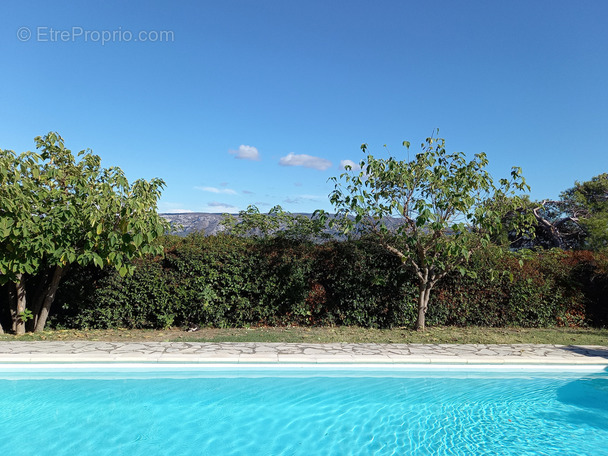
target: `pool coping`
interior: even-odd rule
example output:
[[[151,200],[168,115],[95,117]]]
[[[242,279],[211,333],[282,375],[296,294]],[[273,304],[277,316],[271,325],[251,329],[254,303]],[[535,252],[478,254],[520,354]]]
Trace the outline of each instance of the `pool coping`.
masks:
[[[0,364],[47,363],[191,363],[203,365],[221,364],[258,365],[270,364],[329,365],[383,365],[387,366],[418,365],[512,365],[516,366],[535,365],[579,365],[608,366],[608,346],[601,346],[518,344],[363,344],[333,343],[329,344],[289,343],[228,342],[220,343],[172,342],[106,342],[84,341],[10,341],[0,343]]]

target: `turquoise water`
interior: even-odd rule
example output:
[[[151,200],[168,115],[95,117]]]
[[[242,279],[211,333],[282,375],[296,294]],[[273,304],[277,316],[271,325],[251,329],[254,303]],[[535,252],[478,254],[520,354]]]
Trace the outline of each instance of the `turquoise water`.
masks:
[[[160,372],[4,372],[0,371],[0,455],[249,455],[608,455],[608,373],[473,372],[287,372],[275,371],[245,372],[224,371]]]

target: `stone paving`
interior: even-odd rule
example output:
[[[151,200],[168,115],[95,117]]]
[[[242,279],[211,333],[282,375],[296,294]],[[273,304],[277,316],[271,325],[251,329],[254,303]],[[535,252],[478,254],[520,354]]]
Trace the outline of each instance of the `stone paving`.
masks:
[[[518,344],[501,345],[469,344],[456,345],[448,344],[351,344],[343,343],[321,344],[293,343],[200,343],[178,342],[149,342],[133,343],[76,341],[70,342],[44,341],[26,342],[0,342],[0,363],[43,362],[108,362],[112,361],[135,362],[264,363],[270,362],[291,363],[383,363],[387,364],[432,363],[469,364],[478,363],[507,364],[583,364],[608,365],[608,346],[574,346]]]

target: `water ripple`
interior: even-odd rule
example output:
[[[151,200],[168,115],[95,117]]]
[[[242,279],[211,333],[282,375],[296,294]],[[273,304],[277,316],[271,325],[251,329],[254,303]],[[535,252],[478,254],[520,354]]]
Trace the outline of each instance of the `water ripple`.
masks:
[[[608,403],[605,375],[588,378],[549,377],[505,379],[478,375],[473,378],[406,377],[388,378],[176,378],[104,380],[86,379],[0,381],[0,454],[54,456],[79,454],[96,455],[292,455],[553,455],[608,454],[608,410],[601,404]]]

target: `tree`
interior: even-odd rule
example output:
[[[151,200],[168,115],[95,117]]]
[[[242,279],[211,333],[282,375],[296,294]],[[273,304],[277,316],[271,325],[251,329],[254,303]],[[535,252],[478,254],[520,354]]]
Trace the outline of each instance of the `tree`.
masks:
[[[604,173],[594,177],[590,180],[582,183],[578,182],[571,188],[563,192],[560,197],[566,209],[573,219],[576,216],[578,224],[582,230],[583,236],[581,247],[593,250],[599,250],[608,247],[608,173]]]
[[[280,205],[274,206],[267,214],[261,213],[255,205],[251,205],[245,210],[239,212],[238,217],[230,214],[224,214],[221,223],[228,233],[240,236],[259,238],[269,238],[276,237],[293,240],[304,241],[316,241],[328,239],[329,234],[324,231],[326,226],[318,217],[301,214],[294,214],[283,210]]]
[[[381,244],[389,251],[401,258],[403,267],[413,270],[417,279],[419,291],[417,329],[424,330],[426,314],[432,289],[439,280],[455,269],[464,274],[474,275],[474,271],[468,271],[465,265],[473,252],[489,244],[492,237],[501,231],[501,220],[506,213],[515,209],[521,202],[520,192],[529,190],[519,168],[512,168],[511,180],[501,179],[497,188],[486,168],[488,161],[484,153],[476,154],[474,159],[467,162],[463,153],[448,153],[445,148],[445,140],[430,137],[421,146],[422,151],[412,160],[380,159],[369,155],[360,163],[361,171],[354,174],[350,168],[340,176],[344,183],[334,176],[335,189],[330,195],[330,201],[335,207],[345,233],[364,227],[376,233]],[[389,229],[387,221],[396,217],[400,223]],[[409,153],[410,142],[403,142]],[[368,151],[365,143],[361,150]]]
[[[51,133],[34,139],[39,153],[26,152],[18,155],[9,150],[0,150],[0,284],[14,284],[9,286],[9,305],[13,321],[13,332],[23,334],[27,328],[34,331],[43,330],[60,281],[72,264],[115,267],[122,276],[133,273],[134,267],[129,260],[141,255],[162,253],[162,246],[155,240],[166,232],[167,224],[157,215],[156,204],[165,183],[160,179],[138,180],[131,185],[120,168],[101,168],[101,158],[89,150],[80,152],[78,161],[58,134]]]
[[[544,200],[540,202],[529,202],[526,210],[532,213],[536,220],[533,237],[523,237],[513,244],[517,248],[530,248],[536,247],[547,248],[599,250],[608,247],[608,174],[604,173],[594,177],[590,180],[582,183],[576,181],[574,187],[561,192],[559,200]]]

